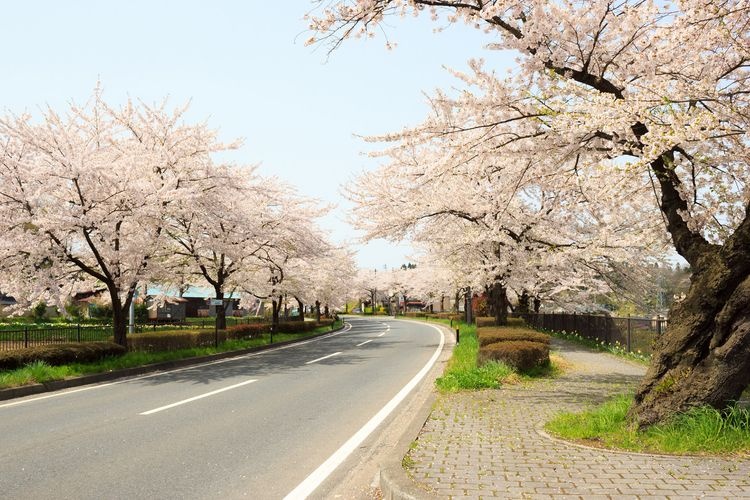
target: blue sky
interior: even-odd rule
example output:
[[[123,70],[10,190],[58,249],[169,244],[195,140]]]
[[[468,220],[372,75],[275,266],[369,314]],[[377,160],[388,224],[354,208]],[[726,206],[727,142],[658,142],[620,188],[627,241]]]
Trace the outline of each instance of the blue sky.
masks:
[[[175,106],[191,99],[190,118],[196,121],[207,120],[211,127],[218,128],[222,139],[244,138],[244,147],[228,156],[233,163],[260,164],[262,174],[277,176],[295,185],[302,194],[338,204],[338,209],[323,222],[338,243],[357,235],[343,220],[348,204],[340,197],[339,186],[361,172],[375,168],[378,162],[360,154],[371,146],[354,136],[385,133],[419,123],[427,110],[423,93],[457,84],[442,65],[464,70],[468,57],[485,57],[493,67],[510,64],[506,55],[481,49],[488,39],[479,32],[461,25],[435,35],[429,19],[390,19],[387,38],[398,43],[396,50],[386,50],[383,36],[370,40],[352,40],[329,56],[325,46],[306,47],[303,42],[311,36],[302,17],[315,6],[308,0],[271,1],[203,1],[179,0],[111,2],[74,0],[64,1],[28,1],[4,3],[0,40],[3,50],[0,107],[14,112],[33,111],[39,106],[63,107],[70,99],[84,102],[100,79],[107,101],[120,103],[129,95],[153,103],[168,95]],[[358,248],[358,263],[364,267],[398,266],[406,260],[410,247],[376,242]]]

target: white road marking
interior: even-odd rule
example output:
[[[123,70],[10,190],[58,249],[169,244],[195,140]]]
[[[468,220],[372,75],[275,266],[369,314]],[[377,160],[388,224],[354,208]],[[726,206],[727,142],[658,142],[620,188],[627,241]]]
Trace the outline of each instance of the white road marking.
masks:
[[[337,353],[330,354],[326,356],[321,357],[307,362],[305,364],[309,365],[332,357],[338,355],[342,353],[340,352],[335,352]]]
[[[387,330],[383,332],[378,335],[377,336],[377,337],[381,337],[385,335],[387,332],[388,334],[388,330]]]
[[[373,339],[369,339],[371,340],[368,340],[356,345],[357,347],[362,346],[373,341]]]
[[[192,365],[181,368],[142,375],[140,376],[128,377],[112,382],[88,385],[81,388],[61,391],[56,392],[42,396],[19,400],[4,404],[0,404],[0,408],[5,408],[48,399],[111,386],[122,384],[129,382],[171,374],[202,367],[245,359],[280,350],[287,349],[336,336],[349,331],[352,327],[351,323],[345,322],[345,328],[339,331],[312,339],[244,355],[236,356],[214,361]]]
[[[285,500],[291,500],[304,499],[311,495],[316,488],[339,466],[344,462],[347,458],[388,416],[407,396],[429,371],[441,353],[445,340],[444,332],[435,326],[429,325],[440,332],[440,343],[433,355],[424,367],[374,416],[358,431],[290,493],[285,496]]]
[[[201,399],[224,392],[252,383],[256,382],[258,379],[252,379],[240,383],[193,397],[167,405],[155,409],[140,413],[140,415],[150,415],[165,410]]]

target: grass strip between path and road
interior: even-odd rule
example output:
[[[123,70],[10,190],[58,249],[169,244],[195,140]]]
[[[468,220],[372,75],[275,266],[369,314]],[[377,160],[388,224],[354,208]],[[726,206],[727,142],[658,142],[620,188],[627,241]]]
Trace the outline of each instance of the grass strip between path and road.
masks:
[[[217,347],[200,347],[158,352],[151,352],[133,351],[117,357],[108,357],[97,362],[89,363],[75,363],[58,366],[51,366],[43,362],[35,362],[18,369],[0,372],[0,389],[53,381],[93,374],[107,372],[165,362],[205,356],[214,354],[265,346],[270,344],[270,334],[263,334],[256,338],[245,340],[228,340],[222,343]],[[342,325],[342,321],[337,321],[332,326],[322,326],[308,332],[296,333],[276,333],[273,337],[274,344],[298,339],[302,339],[338,328]]]
[[[603,404],[582,413],[562,413],[546,424],[545,429],[555,436],[596,447],[609,448],[640,452],[670,454],[731,454],[748,456],[750,452],[750,410],[735,405],[723,411],[708,407],[696,408],[678,416],[666,423],[655,425],[643,431],[638,431],[626,416],[633,401],[633,395],[619,395]]]
[[[459,342],[455,347],[443,375],[437,378],[435,383],[440,392],[447,393],[465,390],[474,390],[498,388],[505,383],[517,383],[532,378],[553,377],[559,374],[561,370],[559,358],[552,353],[550,366],[540,367],[530,372],[520,373],[512,367],[504,363],[492,361],[479,366],[477,362],[479,347],[476,325],[441,319],[435,319],[423,320],[417,317],[415,320],[431,323],[441,323],[459,331]]]

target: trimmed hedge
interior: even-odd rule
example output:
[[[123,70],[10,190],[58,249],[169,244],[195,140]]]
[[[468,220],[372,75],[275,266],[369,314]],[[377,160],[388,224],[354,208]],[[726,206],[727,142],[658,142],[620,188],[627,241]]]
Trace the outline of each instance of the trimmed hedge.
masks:
[[[184,330],[180,331],[169,331],[142,333],[128,336],[128,350],[153,352],[186,349],[197,347],[202,347],[214,345],[215,341],[215,332],[212,330]],[[219,342],[224,342],[227,338],[227,331],[218,331]]]
[[[481,365],[491,361],[496,361],[503,362],[515,368],[520,371],[527,371],[536,367],[549,364],[549,345],[543,343],[524,340],[512,340],[486,345],[480,348],[478,354],[478,364]]]
[[[476,317],[475,321],[476,325],[478,328],[494,326],[495,324],[495,318],[493,317]]]
[[[227,334],[229,338],[240,339],[250,339],[258,337],[263,334],[270,332],[271,325],[268,323],[251,323],[247,324],[243,324],[227,327]]]
[[[436,316],[440,319],[449,319],[458,320],[462,319],[465,315],[453,312],[447,313],[449,312],[443,312],[441,313],[437,313]]]
[[[106,357],[123,355],[126,351],[124,347],[111,342],[88,342],[84,343],[74,343],[52,344],[27,348],[20,350],[6,351],[0,352],[0,370],[10,370],[17,369],[34,362],[41,361],[53,366],[74,363],[94,362]]]
[[[215,330],[188,330],[152,332],[137,334],[128,336],[128,345],[130,350],[154,352],[214,346],[216,339]],[[270,332],[272,326],[268,323],[255,323],[232,326],[218,332],[219,344],[229,339],[251,339]],[[321,319],[320,323],[312,321],[279,322],[279,333],[292,333],[292,334],[308,332],[322,326],[329,326],[333,324],[333,319]]]
[[[404,312],[403,315],[404,317],[413,318],[423,318],[427,317],[427,313],[421,312]]]
[[[495,326],[495,317],[476,317],[475,322],[478,328],[485,327]],[[523,318],[519,318],[509,317],[507,320],[507,325],[502,325],[509,327],[520,327],[527,326]]]
[[[500,342],[525,340],[549,345],[551,339],[549,335],[527,329],[504,327],[484,327],[478,329],[478,338],[480,346],[484,346]]]

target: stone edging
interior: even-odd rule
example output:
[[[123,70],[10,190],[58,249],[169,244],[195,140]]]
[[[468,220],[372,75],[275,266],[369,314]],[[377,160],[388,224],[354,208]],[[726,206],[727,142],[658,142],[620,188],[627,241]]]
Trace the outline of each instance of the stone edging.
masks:
[[[538,435],[551,441],[561,444],[592,451],[622,455],[631,455],[635,456],[673,459],[678,458],[726,458],[725,456],[716,454],[697,454],[693,453],[677,454],[655,453],[640,452],[591,446],[557,437],[550,434],[543,429],[544,423],[534,428]]]
[[[391,451],[390,458],[383,462],[380,467],[380,477],[379,481],[383,500],[403,500],[434,499],[438,498],[434,493],[419,487],[411,478],[404,469],[402,463],[403,457],[408,453],[411,443],[419,434],[432,412],[433,406],[437,398],[434,388],[430,386],[428,390],[428,395],[415,412],[409,423],[404,429],[398,442]],[[444,364],[451,357],[452,349],[448,350],[444,347],[443,351],[428,375],[426,380],[434,380],[444,368]],[[446,342],[446,346],[455,346],[455,340],[453,334],[449,327],[441,324],[436,324],[415,320],[417,322],[442,328],[447,334],[447,339],[454,339],[454,342]],[[415,321],[410,318],[405,321]]]

